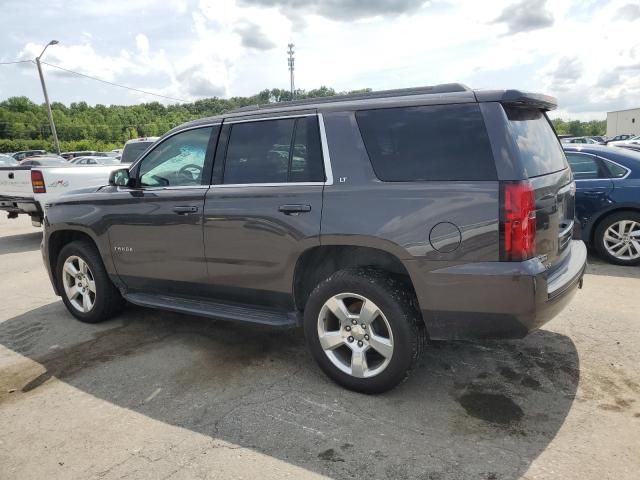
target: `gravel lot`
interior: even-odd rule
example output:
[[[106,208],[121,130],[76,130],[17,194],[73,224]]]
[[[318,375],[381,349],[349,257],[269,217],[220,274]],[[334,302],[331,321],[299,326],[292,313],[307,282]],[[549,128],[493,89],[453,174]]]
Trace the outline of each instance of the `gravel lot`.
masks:
[[[39,254],[40,231],[23,218],[11,221],[1,215],[0,234],[0,478],[25,479],[60,478],[172,478],[342,478],[501,479],[523,478],[638,479],[640,460],[640,269],[607,266],[593,258],[583,289],[564,313],[525,341],[473,343],[434,343],[414,375],[397,389],[381,396],[366,396],[346,391],[327,381],[306,352],[301,332],[245,326],[132,307],[118,318],[95,327],[73,320],[52,292]]]

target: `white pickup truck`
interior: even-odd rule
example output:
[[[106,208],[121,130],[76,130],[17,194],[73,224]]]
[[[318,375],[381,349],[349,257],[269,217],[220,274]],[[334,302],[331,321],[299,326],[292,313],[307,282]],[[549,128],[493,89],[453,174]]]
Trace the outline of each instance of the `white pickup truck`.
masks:
[[[34,226],[40,226],[44,218],[46,204],[55,198],[70,191],[90,187],[96,187],[107,184],[110,172],[128,166],[121,164],[113,165],[95,165],[79,166],[67,165],[51,167],[44,166],[32,167],[23,166],[7,167],[0,167],[0,211],[4,210],[9,213],[9,218],[15,218],[20,214],[26,214],[30,216]]]

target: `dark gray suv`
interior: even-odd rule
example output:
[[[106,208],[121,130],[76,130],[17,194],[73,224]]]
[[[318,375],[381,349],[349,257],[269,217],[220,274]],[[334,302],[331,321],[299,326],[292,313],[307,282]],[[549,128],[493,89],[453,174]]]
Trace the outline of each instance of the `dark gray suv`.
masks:
[[[185,124],[169,132],[128,169],[114,171],[108,186],[63,196],[47,207],[42,255],[55,290],[75,317],[86,322],[100,322],[118,313],[126,300],[138,305],[215,318],[287,327],[303,324],[309,349],[326,375],[347,388],[370,393],[388,390],[404,379],[426,345],[426,339],[522,338],[558,313],[581,285],[586,263],[585,244],[572,240],[575,186],[563,152],[545,112],[555,107],[554,98],[512,90],[472,91],[459,83],[254,107]]]

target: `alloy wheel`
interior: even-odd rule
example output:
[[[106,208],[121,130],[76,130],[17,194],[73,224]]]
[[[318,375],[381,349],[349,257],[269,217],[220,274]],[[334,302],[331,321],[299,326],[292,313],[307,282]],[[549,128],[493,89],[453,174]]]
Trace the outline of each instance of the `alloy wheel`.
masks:
[[[626,261],[637,260],[640,256],[640,223],[632,220],[621,220],[614,223],[608,227],[604,234],[604,246],[607,252],[614,257]]]
[[[86,261],[77,256],[70,256],[65,261],[63,267],[63,285],[66,296],[73,307],[77,310],[83,313],[88,313],[94,307],[96,299],[96,286],[93,274]]]
[[[389,364],[393,354],[394,346],[393,334],[389,323],[385,316],[375,303],[361,295],[350,293],[341,293],[331,297],[323,304],[318,317],[317,327],[320,344],[332,364],[346,374],[359,378],[368,378],[380,374]]]

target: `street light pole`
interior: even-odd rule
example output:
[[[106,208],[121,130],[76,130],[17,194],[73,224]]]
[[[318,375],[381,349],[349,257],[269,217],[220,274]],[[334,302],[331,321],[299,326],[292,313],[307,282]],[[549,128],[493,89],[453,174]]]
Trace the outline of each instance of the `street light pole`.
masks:
[[[52,134],[53,135],[56,151],[58,155],[61,153],[58,139],[48,95],[44,78],[40,61],[40,59],[50,45],[55,45],[59,43],[57,40],[52,40],[46,45],[40,55],[35,58],[36,63],[40,79],[45,100],[47,108],[48,116]]]

